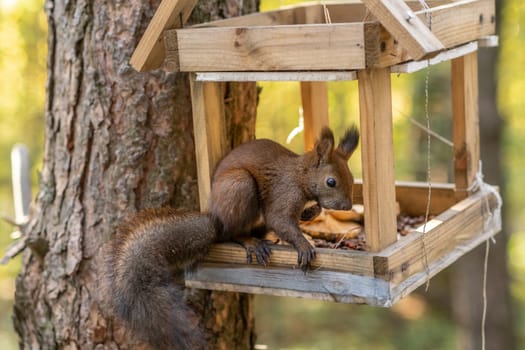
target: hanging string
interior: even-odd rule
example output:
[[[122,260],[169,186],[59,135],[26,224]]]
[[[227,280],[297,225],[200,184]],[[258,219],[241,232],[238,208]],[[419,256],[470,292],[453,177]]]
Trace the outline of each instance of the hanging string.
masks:
[[[427,224],[429,219],[431,198],[432,194],[431,159],[431,137],[430,133],[427,133],[427,180],[428,186],[427,199],[427,203],[425,212],[425,216],[423,228],[423,234],[421,238],[423,249],[425,270],[427,279],[426,277],[425,291],[427,292],[429,288],[430,284],[430,272],[428,262],[428,257],[425,242],[423,238],[427,231]],[[425,105],[426,129],[431,130],[430,120],[429,103],[429,85],[430,65],[426,68],[425,85]]]
[[[430,133],[427,133],[427,181],[428,185],[427,200],[423,229],[423,233],[421,236],[421,241],[423,249],[424,259],[424,264],[426,275],[425,291],[429,291],[430,281],[430,271],[428,261],[428,257],[424,237],[427,231],[427,224],[429,220],[432,191],[431,165],[431,137]],[[426,121],[426,129],[431,131],[429,104],[429,86],[430,68],[431,66],[429,61],[427,66],[425,78],[425,97],[424,109]],[[432,19],[430,11],[430,7],[426,4],[425,0],[419,0],[425,12],[427,19],[429,29],[431,29]]]
[[[482,344],[481,346],[481,350],[485,350],[486,340],[486,333],[485,328],[486,324],[487,304],[487,282],[488,260],[490,243],[488,239],[486,241],[486,245],[484,261],[483,280],[483,306],[482,310],[481,333],[481,340]]]
[[[365,14],[362,20],[361,21],[361,22],[365,22],[368,21],[371,15],[370,10],[369,12],[368,8],[365,9]]]
[[[440,141],[446,145],[450,147],[453,147],[453,142],[448,139],[442,135],[433,130],[429,129],[424,125],[419,122],[409,115],[397,108],[394,108],[395,112],[400,114],[404,116],[414,125],[426,133]]]
[[[420,123],[416,120],[412,118],[409,118],[410,122],[425,132],[429,135],[434,137],[438,140],[450,147],[453,147],[453,142],[436,132],[430,129],[426,126]]]
[[[298,125],[291,131],[287,137],[286,142],[288,144],[290,144],[295,137],[300,133],[304,131],[304,117],[303,108],[299,106],[299,116]]]
[[[488,184],[483,180],[482,163],[480,159],[478,172],[476,173],[474,181],[468,189],[469,193],[478,190],[484,198],[485,213],[488,213],[483,226],[484,231],[497,229],[501,227],[501,209],[503,204],[501,196],[496,187]],[[481,349],[485,350],[486,342],[486,320],[488,299],[487,294],[488,256],[489,258],[490,241],[495,242],[494,235],[491,238],[486,240],[486,245],[483,270],[482,295],[482,305],[481,334],[481,340],[482,344]],[[488,194],[492,194],[496,201],[495,209],[491,209]]]
[[[482,163],[480,159],[478,172],[476,173],[474,181],[467,191],[472,192],[478,190],[484,198],[484,212],[488,213],[483,226],[484,231],[498,229],[501,227],[501,211],[503,203],[501,196],[496,187],[488,184],[483,180]],[[486,319],[488,299],[487,294],[488,256],[489,258],[490,241],[495,242],[494,235],[491,238],[486,240],[486,245],[483,270],[482,295],[482,304],[481,337],[482,344],[481,349],[484,350],[486,345]],[[496,201],[495,209],[491,209],[488,194],[492,194]]]
[[[484,182],[482,169],[483,165],[481,159],[479,162],[479,167],[474,180],[467,190],[469,192],[474,192],[479,190],[481,194],[485,195],[484,200],[484,211],[489,214],[486,220],[485,220],[483,229],[486,231],[492,229],[501,227],[501,210],[503,203],[502,198],[496,187],[491,185]],[[496,205],[494,209],[495,210],[491,210],[488,196],[485,196],[489,193],[493,195],[496,201]],[[493,243],[496,243],[495,239],[492,235],[491,239]]]
[[[419,2],[425,12],[425,16],[427,17],[428,28],[431,29],[432,25],[432,18],[430,10],[430,8],[426,2],[424,1],[426,0],[419,0]]]

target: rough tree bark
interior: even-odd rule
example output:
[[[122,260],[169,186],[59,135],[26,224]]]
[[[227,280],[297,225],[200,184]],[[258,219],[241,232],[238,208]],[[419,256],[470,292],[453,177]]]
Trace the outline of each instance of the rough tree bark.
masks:
[[[500,193],[505,194],[505,178],[502,166],[502,143],[503,123],[497,107],[497,70],[499,49],[482,49],[479,53],[479,97],[481,153],[484,174],[486,182],[500,186]],[[487,295],[486,346],[487,350],[512,349],[516,347],[510,291],[510,281],[507,263],[507,253],[508,233],[505,223],[505,210],[503,210],[503,231],[496,236],[497,244],[491,244],[488,262],[487,285]],[[455,266],[452,275],[453,291],[452,295],[455,318],[460,327],[459,341],[458,348],[464,350],[482,349],[481,325],[483,305],[482,295],[483,270],[485,251],[484,243],[468,255],[459,260]],[[503,0],[496,0],[499,24],[501,9]]]
[[[145,2],[48,0],[45,6],[49,24],[49,40],[46,121],[46,139],[40,188],[31,222],[26,230],[29,242],[23,258],[23,267],[16,283],[14,322],[23,349],[70,349],[133,348],[118,323],[104,317],[94,300],[96,290],[94,271],[97,264],[96,254],[101,245],[110,238],[116,225],[123,216],[141,208],[167,205],[197,210],[197,191],[188,76],[184,74],[168,74],[160,70],[149,73],[137,73],[127,64],[132,52],[160,1]],[[251,298],[243,294],[193,291],[189,299],[205,318],[206,326],[213,332],[216,349],[248,349],[254,345],[254,325]],[[226,90],[227,115],[232,127],[232,143],[239,143],[254,136],[257,91],[255,84],[230,84]],[[200,2],[191,20],[197,22],[256,11],[259,0],[211,0]]]

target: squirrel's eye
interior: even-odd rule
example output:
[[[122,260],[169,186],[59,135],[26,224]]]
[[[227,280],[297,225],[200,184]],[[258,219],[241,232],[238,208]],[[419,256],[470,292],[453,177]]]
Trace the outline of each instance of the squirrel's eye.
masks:
[[[337,183],[335,179],[331,177],[330,177],[328,178],[327,178],[326,182],[327,186],[331,187],[335,187]]]

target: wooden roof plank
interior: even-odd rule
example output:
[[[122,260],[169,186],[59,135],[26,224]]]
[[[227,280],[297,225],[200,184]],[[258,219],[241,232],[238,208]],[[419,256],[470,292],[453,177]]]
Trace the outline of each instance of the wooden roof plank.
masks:
[[[474,41],[442,52],[432,58],[428,60],[415,61],[411,61],[392,66],[390,71],[393,73],[413,73],[430,66],[434,65],[460,57],[476,51],[477,51],[478,47],[478,43]]]
[[[250,71],[333,70],[348,70],[361,69],[365,67],[365,60],[364,23],[349,23],[345,24],[322,25],[324,24],[242,27],[190,28],[177,30],[178,52],[181,71]]]
[[[447,49],[454,49],[457,47],[490,35],[495,32],[494,11],[495,11],[493,2],[489,0],[462,0],[447,4],[430,8],[428,11],[432,19],[432,32],[445,47]],[[367,66],[383,67],[396,65],[400,63],[412,60],[417,61],[409,55],[404,45],[391,35],[392,34],[385,30],[381,34],[381,40],[384,44],[384,49],[377,58],[372,56],[367,58]],[[414,13],[423,21],[427,18],[424,11],[419,11]],[[416,69],[425,63],[412,64],[408,69]]]
[[[256,72],[252,71],[242,72],[196,72],[196,81],[222,81],[226,82],[239,81],[303,81],[313,82],[336,81],[352,81],[357,79],[357,75],[356,71],[345,71],[309,71],[262,72]]]
[[[431,29],[434,34],[447,49],[495,33],[495,5],[493,0],[462,0],[431,8],[427,11],[422,10],[414,13],[424,22],[426,19],[427,13],[431,19]]]
[[[159,68],[164,60],[165,56],[164,43],[164,31],[167,29],[181,28],[187,20],[196,4],[197,0],[163,0],[154,15],[131,58],[130,63],[133,68],[141,72]]]
[[[410,8],[403,0],[362,0],[367,7],[378,19],[381,23],[400,43],[408,52],[410,56],[416,60],[431,56],[445,48],[441,42],[437,39],[428,27]]]

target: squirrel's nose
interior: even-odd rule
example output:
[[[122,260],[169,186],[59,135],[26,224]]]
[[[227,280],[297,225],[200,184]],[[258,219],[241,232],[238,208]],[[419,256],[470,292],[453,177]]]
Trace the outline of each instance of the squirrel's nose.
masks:
[[[342,203],[341,204],[339,210],[350,210],[352,207],[352,203],[350,201],[346,201]]]

